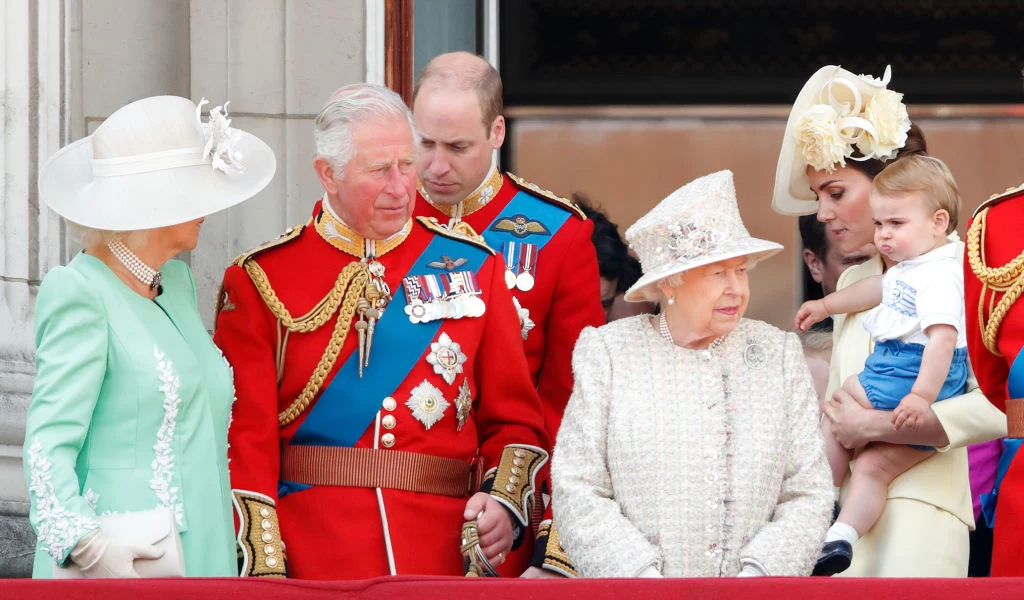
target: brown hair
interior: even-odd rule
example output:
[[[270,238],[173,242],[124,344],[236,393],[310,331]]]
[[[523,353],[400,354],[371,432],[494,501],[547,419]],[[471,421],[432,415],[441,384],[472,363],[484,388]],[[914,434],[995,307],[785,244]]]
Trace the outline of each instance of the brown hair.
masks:
[[[426,82],[439,87],[449,87],[460,91],[473,90],[477,96],[480,106],[484,125],[489,135],[492,124],[503,111],[503,88],[500,76],[491,64],[481,57],[465,52],[455,52],[434,57],[423,70],[414,88],[413,103]]]
[[[903,147],[899,149],[896,158],[915,155],[927,155],[927,144],[922,130],[916,123],[912,123],[907,135],[907,139]],[[866,160],[846,160],[846,165],[864,173],[868,178],[873,180],[892,161],[886,162],[874,158]],[[861,153],[856,148],[853,157],[861,157]]]
[[[922,155],[909,155],[897,159],[886,166],[873,180],[873,192],[886,196],[893,196],[916,192],[923,193],[931,204],[934,211],[945,210],[949,216],[946,234],[952,233],[957,228],[961,198],[953,175],[943,161],[934,157]]]

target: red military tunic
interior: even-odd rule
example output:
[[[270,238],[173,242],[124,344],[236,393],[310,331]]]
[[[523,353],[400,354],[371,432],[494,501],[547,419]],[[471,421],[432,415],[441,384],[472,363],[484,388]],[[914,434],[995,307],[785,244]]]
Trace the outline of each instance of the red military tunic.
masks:
[[[524,342],[531,375],[543,401],[547,431],[553,442],[573,385],[571,354],[580,333],[587,326],[600,326],[606,322],[600,300],[600,277],[595,249],[591,240],[593,225],[571,204],[538,190],[527,187],[494,169],[481,187],[461,203],[461,220],[471,226],[497,253],[503,250],[501,244],[494,241],[493,223],[503,212],[517,193],[522,191],[536,199],[537,205],[556,206],[569,213],[569,218],[555,231],[547,233],[528,233],[520,239],[527,243],[546,242],[537,257],[533,288],[527,291],[513,287],[512,292],[533,323]],[[440,223],[446,224],[452,216],[452,208],[432,206],[423,196],[421,187],[414,214],[437,218]],[[529,220],[534,216],[526,212],[525,217]]]
[[[246,559],[260,568],[250,574],[267,574],[260,542],[272,539],[278,525],[261,519],[276,510],[290,577],[321,579],[365,578],[389,574],[389,553],[397,574],[463,575],[459,537],[467,498],[392,489],[315,485],[279,496],[281,460],[297,431],[302,428],[342,364],[357,350],[357,336],[353,327],[313,403],[285,425],[279,425],[279,415],[292,407],[325,354],[338,316],[311,332],[284,332],[280,316],[269,308],[274,295],[295,320],[315,309],[328,294],[344,268],[357,261],[366,243],[317,203],[310,223],[286,240],[244,256],[226,271],[214,338],[233,367],[238,398],[229,435],[232,485],[241,516],[250,515],[254,555]],[[415,368],[399,377],[399,387],[385,397],[371,399],[380,409],[353,446],[473,461],[479,452],[484,468],[494,468],[508,443],[549,448],[538,397],[530,381],[525,356],[516,343],[520,326],[504,281],[500,259],[488,252],[476,274],[486,311],[483,316],[443,319],[433,342],[446,336],[461,347],[460,371],[450,383],[427,361],[431,348],[415,349]],[[437,234],[414,219],[402,233],[375,244],[377,259],[385,268],[385,280],[396,298],[405,293],[400,282]],[[417,405],[417,390],[438,389],[447,403],[436,420],[437,405]],[[258,264],[274,294],[258,288],[245,266],[247,260]],[[464,417],[457,408],[460,389],[468,384],[473,409]],[[386,367],[392,358],[370,349],[370,362]],[[410,319],[400,308],[388,308],[381,319]],[[460,239],[456,244],[470,254],[482,249]],[[528,495],[529,477],[515,491]],[[242,538],[250,536],[243,522]],[[374,346],[382,344],[379,330]]]
[[[461,220],[482,236],[495,251],[503,252],[505,242],[512,241],[541,246],[535,261],[530,290],[518,285],[511,290],[529,324],[524,343],[532,379],[543,402],[547,432],[553,444],[573,386],[571,363],[572,351],[582,329],[588,326],[596,327],[605,324],[604,310],[600,302],[600,273],[592,240],[593,224],[570,202],[494,168],[479,188],[456,207],[430,205],[421,186],[414,214],[436,218],[442,224]],[[548,506],[539,536],[539,545],[547,551],[544,566],[568,574],[573,572],[555,538],[550,545],[546,538],[550,516]],[[501,570],[504,575],[516,575],[525,569],[530,558],[524,550],[511,554]]]
[[[991,198],[978,209],[970,225],[965,256],[965,295],[969,357],[981,390],[994,405],[1005,412],[1007,398],[1024,398],[1024,364],[1017,364],[1024,342],[1024,303],[1019,300],[1012,303],[1005,314],[994,338],[997,355],[985,346],[984,330],[1000,300],[1004,297],[1004,292],[992,289],[992,283],[1005,288],[1014,284],[1024,286],[1024,273],[1011,274],[1004,283],[992,282],[990,269],[1006,268],[1015,259],[1024,265],[1024,237],[1020,234],[1024,221],[1024,185]],[[1024,459],[1018,452],[1002,481],[997,501],[991,570],[992,576],[1024,576],[1024,562],[1021,558],[1021,549],[1024,544]],[[985,292],[983,279],[990,284]]]

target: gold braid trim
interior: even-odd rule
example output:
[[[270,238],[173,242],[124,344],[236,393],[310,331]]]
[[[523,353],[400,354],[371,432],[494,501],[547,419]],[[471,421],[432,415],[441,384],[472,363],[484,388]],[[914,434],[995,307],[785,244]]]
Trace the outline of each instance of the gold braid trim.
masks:
[[[324,381],[336,362],[347,337],[358,302],[370,278],[367,264],[360,262],[352,263],[345,267],[339,275],[331,291],[310,311],[298,319],[294,319],[274,292],[264,271],[253,259],[245,263],[244,267],[267,306],[288,332],[311,332],[321,327],[338,311],[336,325],[330,341],[316,368],[301,393],[289,407],[278,415],[279,425],[283,427],[291,422],[307,408],[320,389]]]
[[[968,231],[967,238],[968,261],[973,272],[982,285],[978,306],[978,319],[984,345],[994,355],[1001,356],[996,345],[996,340],[999,329],[1007,313],[1024,291],[1024,251],[1004,266],[995,268],[987,266],[983,252],[987,215],[990,209],[986,208],[978,212]],[[995,303],[997,292],[1005,292],[999,302]],[[988,314],[986,319],[986,307]]]
[[[292,317],[272,288],[266,274],[256,261],[250,260],[243,265],[265,303],[274,315],[290,332],[311,332],[322,326],[334,315],[342,301],[346,289],[355,276],[360,273],[367,274],[366,264],[357,262],[351,263],[342,270],[330,292],[323,298],[306,314],[296,319]]]

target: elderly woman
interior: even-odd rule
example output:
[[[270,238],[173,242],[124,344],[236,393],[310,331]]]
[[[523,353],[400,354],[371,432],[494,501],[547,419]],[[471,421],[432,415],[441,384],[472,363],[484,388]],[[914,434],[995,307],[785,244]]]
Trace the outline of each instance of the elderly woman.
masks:
[[[186,98],[166,96],[143,99],[117,110],[91,136],[63,148],[43,168],[39,183],[42,200],[83,233],[84,252],[46,274],[36,304],[36,380],[28,413],[24,459],[31,500],[30,520],[38,536],[33,577],[136,577],[150,575],[228,576],[237,574],[227,459],[227,433],[233,390],[231,370],[214,345],[198,313],[195,285],[188,266],[171,258],[196,246],[203,216],[243,201],[260,191],[272,179],[276,161],[268,146],[252,135],[230,128],[219,106],[211,112],[211,123],[202,125],[196,105]]]
[[[896,478],[890,485],[885,510],[876,525],[862,537],[848,531],[845,538],[830,540],[823,559],[828,563],[850,566],[842,575],[861,577],[966,577],[969,552],[968,534],[974,525],[965,446],[1006,435],[1004,416],[979,393],[973,375],[968,377],[968,393],[934,404],[924,423],[914,429],[894,429],[889,411],[866,409],[840,387],[847,378],[860,372],[872,348],[871,337],[863,326],[867,311],[835,316],[830,376],[824,409],[837,439],[850,449],[878,442],[935,446],[939,451]],[[797,97],[788,120],[778,163],[772,209],[786,215],[816,214],[832,234],[840,252],[850,252],[873,241],[875,228],[869,201],[873,178],[894,158],[927,152],[921,129],[911,124],[902,95],[888,88],[891,73],[888,67],[882,79],[852,73],[837,66],[823,66],[807,81]],[[837,281],[837,290],[885,271],[891,264],[880,254],[845,271]],[[962,247],[954,232],[952,240]]]
[[[669,196],[627,231],[626,237],[639,255],[645,275],[625,294],[628,301],[657,300],[664,306],[659,316],[640,315],[582,332],[572,358],[576,383],[557,439],[552,468],[555,514],[564,548],[582,576],[599,577],[661,576],[709,577],[747,575],[809,575],[829,524],[833,494],[817,417],[817,398],[798,338],[762,322],[742,319],[749,300],[747,271],[758,261],[781,250],[778,244],[750,237],[739,216],[731,172],[725,171],[699,178]]]

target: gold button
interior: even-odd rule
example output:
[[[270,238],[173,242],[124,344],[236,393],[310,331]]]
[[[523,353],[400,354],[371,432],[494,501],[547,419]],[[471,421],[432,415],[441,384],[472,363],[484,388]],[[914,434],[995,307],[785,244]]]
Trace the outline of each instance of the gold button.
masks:
[[[277,552],[275,546],[271,545],[265,545],[264,550],[265,554],[269,555],[267,556],[273,555]]]
[[[263,519],[261,522],[261,526],[263,530],[268,530],[272,529],[273,525],[273,523],[268,519]]]
[[[265,564],[269,567],[273,568],[277,566],[278,562],[277,558],[273,556],[267,556],[265,560]]]
[[[264,518],[268,518],[271,514],[269,509],[263,506],[260,510],[260,516]]]
[[[510,484],[518,484],[520,481],[519,477],[513,476],[509,476],[508,480]]]
[[[523,462],[520,458],[517,458],[513,459],[513,465],[517,467],[521,467],[523,466]]]
[[[526,456],[526,452],[522,449],[516,448],[513,452],[514,456],[521,458],[525,457]]]
[[[395,436],[390,433],[386,433],[381,436],[381,442],[384,447],[389,448],[395,445]]]
[[[515,491],[516,487],[516,486],[510,484],[505,486],[505,488],[507,492],[512,493]]]
[[[514,475],[518,476],[522,474],[522,470],[518,467],[515,466],[511,468],[511,473]]]
[[[274,539],[273,534],[272,534],[268,531],[264,531],[261,536],[262,541],[266,543],[271,543]]]
[[[397,403],[394,398],[389,396],[384,399],[382,403],[382,407],[387,411],[393,411],[397,407]]]
[[[393,429],[396,425],[396,418],[392,415],[387,415],[382,418],[382,426],[386,429]]]

